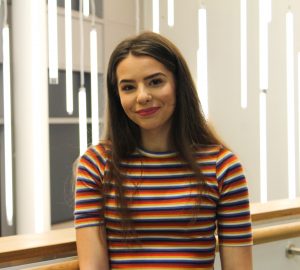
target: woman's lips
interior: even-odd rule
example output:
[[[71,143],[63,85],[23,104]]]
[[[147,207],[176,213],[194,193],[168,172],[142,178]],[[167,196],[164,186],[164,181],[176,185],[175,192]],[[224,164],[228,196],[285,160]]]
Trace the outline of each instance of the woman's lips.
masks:
[[[139,110],[135,113],[139,114],[141,116],[148,116],[152,115],[157,112],[160,108],[158,107],[152,107],[150,108]]]

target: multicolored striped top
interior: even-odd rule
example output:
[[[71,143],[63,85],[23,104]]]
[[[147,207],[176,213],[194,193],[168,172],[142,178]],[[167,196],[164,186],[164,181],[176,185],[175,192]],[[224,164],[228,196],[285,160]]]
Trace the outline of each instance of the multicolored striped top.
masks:
[[[109,170],[108,162],[110,151],[107,146],[100,144],[89,149],[80,159],[77,172],[75,210],[75,225],[77,229],[89,226],[105,226],[107,233],[108,250],[111,269],[145,269],[149,270],[170,269],[213,269],[217,234],[220,245],[237,246],[246,246],[252,244],[251,221],[249,207],[248,191],[242,167],[236,156],[228,150],[220,146],[201,146],[195,155],[210,190],[201,195],[200,207],[195,207],[199,201],[199,195],[194,174],[179,158],[176,153],[154,153],[139,149],[120,164],[122,172],[125,176],[124,183],[134,226],[134,236],[124,237],[116,202],[114,185],[104,197],[102,193],[104,173]]]

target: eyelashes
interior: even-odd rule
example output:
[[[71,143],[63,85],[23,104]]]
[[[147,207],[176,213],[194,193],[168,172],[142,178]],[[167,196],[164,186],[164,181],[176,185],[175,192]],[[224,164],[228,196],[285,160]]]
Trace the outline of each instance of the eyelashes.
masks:
[[[161,78],[156,78],[152,79],[148,82],[146,82],[146,86],[149,87],[159,87],[163,85],[165,81]],[[133,84],[129,83],[131,84],[122,84],[120,88],[121,91],[131,91],[135,89],[136,89],[136,84],[132,83]]]
[[[121,90],[124,91],[129,91],[134,89],[134,85],[123,85],[122,87],[121,85]]]
[[[158,86],[162,84],[163,82],[164,81],[160,78],[155,78],[157,79],[152,79],[149,83],[150,86]]]

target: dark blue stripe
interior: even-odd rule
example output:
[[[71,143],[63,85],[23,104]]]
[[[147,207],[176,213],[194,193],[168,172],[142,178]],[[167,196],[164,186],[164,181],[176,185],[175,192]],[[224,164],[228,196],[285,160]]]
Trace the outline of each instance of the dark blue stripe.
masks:
[[[244,193],[242,192],[247,192],[248,190],[248,188],[247,187],[244,187],[234,190],[228,192],[221,195],[220,199],[225,198],[229,196],[231,197],[231,196],[236,194],[241,195]]]
[[[76,204],[77,205],[84,205],[90,203],[100,203],[104,200],[100,198],[96,198],[98,199],[90,199],[81,201],[77,201]]]
[[[203,253],[214,252],[216,248],[198,249],[194,248],[190,248],[186,249],[187,248],[182,248],[178,247],[177,249],[149,249],[151,248],[143,249],[128,249],[116,250],[110,249],[110,253],[118,254],[123,253],[121,254],[132,253],[134,250],[134,253],[148,253],[155,254],[164,253],[166,252],[171,254],[173,253],[182,252],[186,252]]]
[[[220,218],[231,218],[240,217],[249,216],[249,211],[244,211],[246,212],[234,213],[236,214],[231,213],[225,214],[218,214],[217,217]]]
[[[131,210],[135,212],[154,212],[152,213],[169,210],[176,211],[189,210],[194,211],[196,207],[192,206],[175,206],[165,207],[161,206],[158,208],[153,208],[153,206],[149,206],[149,207],[146,206],[142,208],[138,208],[130,207],[130,211]],[[215,206],[211,206],[203,205],[204,206],[200,206],[200,211],[203,210],[209,210],[213,211],[217,208]],[[120,208],[116,207],[112,207],[106,206],[105,208],[113,212],[118,212]]]
[[[94,179],[97,179],[95,180],[100,181],[101,177],[100,179],[100,174],[98,175],[99,174],[94,174],[93,172],[89,170],[85,167],[84,168],[81,164],[78,168],[78,172],[79,170],[85,172]],[[80,177],[79,178],[80,180]]]
[[[149,219],[141,220],[133,219],[134,223],[137,224],[148,224],[153,223],[153,225],[157,224],[161,224],[161,226],[166,226],[165,223],[173,223],[174,226],[175,224],[179,226],[185,225],[189,223],[194,223],[209,222],[207,221],[213,222],[215,221],[215,217],[207,217],[187,218],[182,218],[178,217],[178,218],[171,219],[169,218],[153,219]],[[107,217],[106,218],[107,221],[113,223],[118,224],[120,223],[120,219],[115,219]],[[187,231],[186,228],[182,228],[182,230],[180,228],[179,231],[185,231]],[[145,230],[148,232],[149,232],[149,230]],[[191,230],[189,229],[188,229],[189,232]]]
[[[248,222],[248,223],[236,225],[221,225],[220,223],[219,228],[226,229],[231,229],[238,228],[236,229],[245,228],[249,228],[251,227],[251,223]]]
[[[225,208],[230,208],[236,206],[247,205],[249,204],[249,200],[247,199],[243,199],[245,200],[241,200],[234,202],[226,202],[222,203],[222,209]]]
[[[224,235],[219,235],[219,238],[222,239],[227,239],[231,240],[238,239],[244,239],[251,238],[252,236],[252,234],[245,234],[241,236],[232,235],[228,236]]]
[[[119,265],[134,264],[147,264],[151,263],[151,265],[160,264],[168,264],[173,265],[171,264],[176,264],[176,267],[180,266],[180,264],[189,265],[200,265],[198,266],[205,265],[209,265],[213,263],[214,259],[208,260],[200,259],[198,260],[193,258],[193,261],[189,260],[191,259],[183,260],[178,260],[174,259],[170,260],[156,260],[149,258],[151,259],[145,260],[127,260],[123,259],[122,261],[115,261],[112,259],[110,260],[113,265],[115,264],[116,265],[121,264]]]

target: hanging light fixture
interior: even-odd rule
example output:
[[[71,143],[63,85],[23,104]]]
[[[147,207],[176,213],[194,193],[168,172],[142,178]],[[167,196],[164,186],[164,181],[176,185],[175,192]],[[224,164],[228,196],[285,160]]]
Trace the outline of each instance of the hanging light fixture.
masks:
[[[140,0],[136,0],[135,3],[136,15],[135,13],[136,19],[136,34],[139,34],[140,30]]]
[[[69,115],[73,114],[73,71],[72,50],[72,17],[71,0],[65,0],[65,45],[66,67],[66,110]]]
[[[52,84],[58,84],[58,53],[57,32],[57,0],[48,0],[48,50],[49,72],[49,83]]]
[[[90,9],[89,0],[83,0],[83,15],[86,17],[88,17],[90,13]]]
[[[268,58],[269,60],[268,29],[269,24],[271,21],[271,0],[260,0],[259,3],[259,71],[260,103],[259,119],[260,127],[260,201],[265,203],[268,199],[267,193],[268,189],[267,174],[267,107],[267,92],[269,87],[268,82],[269,71]]]
[[[243,109],[247,108],[247,95],[248,97],[247,88],[247,0],[240,0],[240,57],[241,63],[240,61],[241,69],[241,106]]]
[[[9,27],[7,23],[7,1],[5,0],[4,3],[4,25],[2,30],[3,50],[3,77],[4,117],[4,151],[5,173],[5,196],[6,218],[7,222],[9,226],[13,226],[13,211],[14,207],[13,202],[13,175],[12,152],[12,135],[11,106],[11,89],[10,66],[10,52],[9,31]]]
[[[171,27],[175,26],[174,25],[174,0],[168,0],[168,25]]]
[[[295,139],[295,105],[294,100],[295,96],[295,92],[294,69],[294,18],[293,13],[289,10],[286,14],[286,63],[287,85],[287,125],[288,137],[288,191],[289,199],[296,199],[296,162]]]
[[[82,155],[84,153],[87,148],[87,118],[86,114],[87,110],[86,105],[86,91],[85,87],[80,87],[78,95],[79,113],[79,133],[80,155]]]
[[[208,92],[207,57],[207,26],[206,9],[202,7],[198,10],[198,36],[199,42],[197,54],[197,78],[198,84],[197,86],[198,90],[198,94],[201,101],[203,111],[206,118],[208,118]]]
[[[80,15],[79,19],[80,29],[80,86],[81,84],[78,95],[79,115],[79,138],[80,150],[80,154],[83,154],[86,149],[87,149],[87,118],[86,97],[86,93],[84,77],[84,38],[83,17],[83,8],[82,1],[84,0],[80,0]]]
[[[159,7],[159,0],[152,0],[152,18],[153,28],[153,32],[159,33],[160,22],[159,17],[159,12],[160,14]]]
[[[90,32],[90,54],[91,76],[91,105],[92,127],[92,144],[97,144],[99,140],[99,111],[98,88],[98,65],[97,56],[98,58],[97,49],[97,31],[95,25],[95,4],[94,0],[92,0],[91,4],[92,10],[92,28]]]

